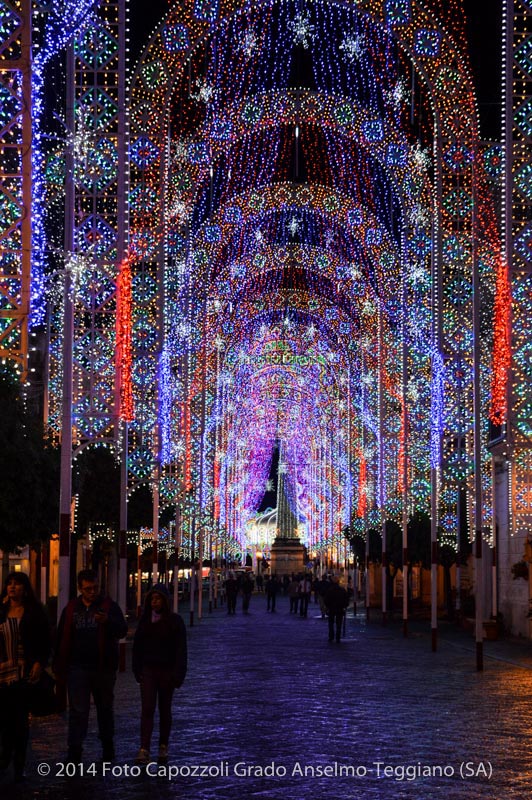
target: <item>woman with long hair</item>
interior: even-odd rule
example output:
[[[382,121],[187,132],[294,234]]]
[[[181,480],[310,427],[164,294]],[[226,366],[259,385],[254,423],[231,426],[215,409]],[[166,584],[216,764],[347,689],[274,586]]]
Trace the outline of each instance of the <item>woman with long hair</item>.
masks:
[[[150,758],[150,747],[157,701],[159,709],[159,744],[158,759],[165,762],[168,757],[168,750],[172,719],[171,705],[175,688],[179,688],[184,680],[187,668],[187,650],[186,629],[182,618],[171,611],[168,591],[164,585],[156,584],[147,594],[142,615],[135,634],[133,646],[133,671],[141,691],[141,745],[137,757],[137,763],[147,763]]]
[[[36,598],[27,575],[22,572],[10,572],[7,577],[0,598],[0,769],[6,769],[12,761],[15,781],[20,781],[24,776],[24,769],[29,732],[29,704],[31,687],[38,682],[50,654],[50,630],[48,620],[43,607]]]

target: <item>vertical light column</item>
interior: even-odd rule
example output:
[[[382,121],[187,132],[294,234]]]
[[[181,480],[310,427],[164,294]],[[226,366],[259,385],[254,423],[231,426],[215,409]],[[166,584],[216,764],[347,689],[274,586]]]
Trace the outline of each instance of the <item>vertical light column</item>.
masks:
[[[181,504],[183,496],[183,492],[182,475],[179,478],[180,483],[178,491],[176,506],[175,527],[174,557],[173,594],[173,609],[174,613],[178,613],[179,605],[179,561],[181,548],[182,532],[182,515]]]
[[[532,484],[532,428],[530,420],[530,403],[532,399],[532,383],[529,366],[532,268],[532,197],[529,187],[529,178],[532,161],[532,122],[530,112],[532,104],[532,69],[529,46],[532,27],[530,3],[525,0],[507,0],[504,4],[505,112],[503,120],[505,167],[505,189],[503,199],[505,256],[510,267],[513,297],[511,343],[512,352],[510,398],[510,414],[508,436],[512,451],[512,482],[511,493],[513,533],[524,543],[532,531],[532,513],[529,500]]]
[[[127,144],[126,94],[126,59],[127,55],[126,34],[126,0],[121,0],[118,5],[118,85],[117,90],[118,104],[117,127],[118,172],[117,185],[118,237],[118,252],[119,258],[125,257],[127,249],[128,223],[127,198],[128,193]],[[122,381],[131,381],[130,369],[125,375],[117,368],[115,380],[115,436],[118,442],[120,455],[120,500],[118,546],[118,583],[117,601],[125,614],[127,607],[127,530],[128,520],[127,516],[128,506],[128,433],[129,413],[121,414],[120,402],[122,391]],[[124,419],[123,424],[119,423],[122,415]]]
[[[128,435],[128,424],[124,421],[121,431],[121,443],[120,450],[121,454],[120,469],[120,500],[119,523],[118,554],[118,587],[117,602],[125,613],[127,604],[127,483],[128,461],[128,449],[127,445]]]
[[[409,449],[409,431],[408,398],[407,392],[408,386],[408,353],[407,330],[406,300],[407,296],[406,289],[406,276],[403,270],[402,287],[402,300],[403,310],[401,338],[401,404],[403,447],[401,468],[402,468],[402,542],[403,560],[403,599],[402,604],[403,636],[408,636],[408,582],[409,578],[408,569],[408,512],[409,490],[409,471],[408,467]]]
[[[377,503],[381,511],[382,560],[381,568],[382,572],[381,578],[382,582],[382,622],[386,625],[387,619],[387,580],[388,564],[385,511],[383,500],[385,490],[384,485],[385,476],[384,471],[384,424],[383,391],[383,376],[382,372],[383,368],[382,317],[382,310],[379,306],[378,323],[378,351],[379,355],[378,364],[378,388],[379,442],[379,453],[378,486],[376,494]]]
[[[152,585],[158,582],[158,562],[159,522],[159,501],[160,465],[156,462],[153,474],[152,485],[152,502],[153,506],[152,515]]]
[[[476,671],[483,671],[483,621],[484,603],[483,590],[484,586],[483,565],[483,503],[482,478],[481,423],[481,352],[480,329],[480,285],[476,236],[474,236],[473,261],[473,361],[474,443],[473,451],[474,455],[474,514],[475,536],[474,546],[475,558],[475,629],[476,651]],[[476,232],[478,224],[476,217],[476,198],[474,193],[473,211],[473,231]]]
[[[0,196],[2,200],[2,214],[0,218],[0,279],[2,286],[0,297],[0,357],[12,360],[20,372],[22,380],[26,379],[28,364],[28,326],[29,322],[32,243],[32,144],[33,137],[32,112],[32,0],[20,0],[16,3],[2,4],[6,17],[2,33],[4,40],[0,42],[0,86],[3,90],[2,117],[2,130],[0,136]],[[14,60],[10,51],[14,44],[20,44],[20,57]]]

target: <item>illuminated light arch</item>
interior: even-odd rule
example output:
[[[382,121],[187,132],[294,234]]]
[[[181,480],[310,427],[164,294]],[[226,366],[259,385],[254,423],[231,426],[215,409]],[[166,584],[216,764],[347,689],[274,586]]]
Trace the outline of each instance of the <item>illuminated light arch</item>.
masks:
[[[397,252],[398,244],[392,240],[389,233],[371,210],[355,202],[352,198],[326,187],[315,185],[294,186],[285,182],[261,187],[260,203],[254,191],[239,195],[233,195],[229,202],[231,208],[240,211],[234,224],[224,225],[223,220],[228,207],[223,207],[209,219],[207,226],[218,229],[216,241],[209,241],[210,231],[204,226],[196,234],[191,243],[194,250],[203,247],[209,255],[194,273],[193,280],[199,282],[218,259],[217,253],[222,251],[230,238],[242,236],[239,229],[259,223],[261,219],[283,211],[305,211],[330,221],[330,227],[347,231],[360,235],[368,230],[379,231],[378,235],[360,240],[368,254],[368,260],[375,263],[380,287],[386,288],[386,275],[379,258],[385,253],[390,253],[398,276],[401,270],[400,265],[402,254]],[[262,248],[257,245],[257,253]],[[430,253],[425,253],[425,261]]]
[[[176,167],[178,174],[175,192],[185,204],[193,205],[200,186],[208,183],[210,170],[233,143],[270,128],[280,128],[287,125],[296,125],[304,121],[306,125],[316,125],[356,144],[373,159],[382,165],[407,207],[411,193],[405,192],[405,181],[416,183],[417,201],[430,196],[429,184],[423,170],[428,168],[428,164],[423,165],[419,158],[419,149],[409,144],[396,125],[386,119],[378,120],[379,126],[378,137],[370,135],[376,122],[374,114],[351,99],[301,90],[289,91],[265,93],[254,99],[258,117],[251,123],[242,124],[242,114],[246,107],[246,100],[223,110],[223,122],[232,132],[222,139],[212,135],[212,127],[207,124],[200,129],[195,137],[182,145],[185,152],[184,157],[178,160]],[[205,155],[200,159],[193,159],[192,154],[199,152]],[[169,171],[170,197],[172,177],[170,166]]]
[[[344,200],[341,202],[331,194],[330,190],[327,190],[320,187],[302,187],[300,200],[307,201],[311,198],[313,194],[319,193],[326,207],[330,209],[334,208],[337,209],[335,213],[340,214],[341,220],[340,224],[345,224],[345,221],[351,211],[348,203]],[[274,251],[270,248],[272,254],[268,258],[268,248],[266,248],[266,262],[270,262],[269,270],[276,269],[270,265],[282,261],[294,261],[294,251],[297,254],[295,260],[304,263],[309,260],[308,247],[306,254],[303,247],[292,246],[284,248],[277,248],[277,252],[283,251],[282,259],[273,254]],[[285,202],[289,202],[291,196],[296,190],[289,186],[280,186],[281,195]],[[211,252],[205,260],[205,264],[211,267],[215,258]],[[210,297],[210,302],[216,304],[216,287],[214,284]],[[252,308],[251,310],[243,312],[242,318],[252,317],[255,312]],[[210,338],[211,344],[216,341],[216,331],[212,331]],[[328,263],[334,264],[335,259],[327,255],[324,257]],[[231,296],[231,290],[228,290],[224,299],[225,303]],[[234,283],[237,285],[242,283],[242,278],[235,278]],[[297,302],[298,298],[295,298],[291,305],[296,308],[299,303]],[[201,270],[195,274],[195,278],[201,279]],[[266,206],[270,207],[275,206],[274,202],[268,201]],[[268,187],[266,187],[264,197],[268,198]],[[278,186],[270,191],[278,192]],[[360,211],[360,216],[366,215],[366,212]],[[349,284],[343,278],[341,283]],[[237,336],[237,331],[235,330],[232,335]],[[426,430],[429,426],[427,418]],[[421,413],[424,406],[420,406]],[[316,250],[319,259],[319,250]],[[312,263],[308,265],[312,269]],[[252,276],[248,280],[253,281]],[[335,216],[332,212],[330,216]],[[322,208],[321,204],[317,205]],[[393,430],[394,426],[390,429]]]
[[[463,320],[471,318],[470,270],[473,235],[473,211],[472,192],[475,181],[476,121],[474,105],[469,87],[469,79],[458,49],[449,37],[442,46],[443,34],[427,10],[418,4],[396,0],[384,3],[370,2],[357,4],[358,11],[393,33],[428,86],[436,127],[436,161],[442,202],[435,209],[439,227],[436,238],[441,237],[444,255],[444,271],[440,273],[440,258],[435,272],[444,283],[455,267],[461,272],[465,289],[460,288],[460,303],[455,303],[452,289],[442,292],[443,335],[440,344],[452,367],[446,371],[445,416],[447,431],[451,433],[458,398],[468,409],[467,426],[471,418],[472,386],[469,364],[471,360],[471,336],[461,336]],[[158,180],[165,133],[160,128],[152,129],[145,113],[148,106],[167,109],[175,75],[181,70],[184,59],[200,38],[208,34],[212,26],[239,10],[238,4],[222,4],[218,16],[210,14],[207,5],[196,6],[196,18],[186,19],[186,12],[172,10],[137,73],[139,77],[133,88],[133,129],[138,137],[132,144],[138,170],[135,180],[142,193],[153,176]],[[156,215],[147,218],[148,228],[140,217],[134,220],[139,236],[156,248],[161,237],[159,227],[161,218]],[[468,363],[465,380],[457,391],[452,366]],[[448,463],[444,479],[452,483],[454,477]],[[163,43],[163,50],[155,56],[157,42]],[[143,268],[147,275],[151,269],[149,263]],[[472,454],[470,437],[467,451]],[[412,246],[412,240],[406,240],[406,247]],[[462,188],[455,187],[459,179]]]
[[[278,292],[277,297],[270,296],[267,306],[271,308],[276,308],[275,300],[277,300],[279,305],[279,310],[282,315],[282,310],[286,303],[286,293]],[[304,293],[300,292],[294,296],[291,308],[296,309],[305,303],[305,298]],[[233,331],[234,338],[240,341],[240,345],[234,345],[237,348],[248,351],[252,350],[249,344],[242,340],[238,335],[238,327]],[[337,334],[334,333],[335,321],[330,321],[329,325],[331,328],[331,334],[334,338],[332,345],[333,348],[337,347]],[[273,361],[277,365],[277,369],[280,369],[284,360],[278,358]],[[342,370],[346,368],[342,363],[338,363],[338,369]],[[241,385],[243,381],[234,379],[236,384]],[[231,360],[226,355],[226,363]],[[342,324],[341,319],[336,331]],[[335,308],[334,304],[331,304],[331,309]],[[246,324],[242,321],[242,327]],[[393,444],[390,451],[390,453],[393,449]],[[396,459],[398,455],[396,451]],[[210,338],[212,342],[213,337]],[[239,360],[237,356],[237,361]]]

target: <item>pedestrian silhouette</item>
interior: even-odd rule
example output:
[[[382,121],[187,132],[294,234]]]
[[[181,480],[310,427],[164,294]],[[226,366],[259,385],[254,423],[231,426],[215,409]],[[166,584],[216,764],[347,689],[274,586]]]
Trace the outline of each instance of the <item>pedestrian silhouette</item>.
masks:
[[[340,642],[342,630],[342,625],[346,608],[348,604],[348,595],[346,590],[340,586],[338,577],[333,575],[329,588],[325,591],[324,600],[328,615],[329,642],[336,638],[336,642]]]
[[[137,757],[139,763],[148,763],[150,756],[150,748],[157,702],[159,709],[159,744],[158,757],[162,762],[168,758],[168,748],[172,722],[172,714],[171,707],[174,690],[182,685],[187,671],[187,647],[186,630],[182,617],[170,611],[170,600],[168,591],[163,584],[155,584],[151,590],[147,593],[142,614],[134,637],[132,666],[135,677],[140,686],[141,696],[141,713],[140,748]]]
[[[54,669],[59,682],[65,682],[68,692],[69,711],[68,730],[68,761],[79,762],[82,757],[83,743],[87,735],[91,694],[96,708],[99,737],[101,741],[104,761],[111,761],[115,758],[114,739],[114,689],[119,659],[118,641],[126,636],[127,625],[120,607],[111,598],[100,595],[97,574],[92,570],[82,570],[78,575],[79,596],[69,602],[62,612],[59,624]]]
[[[50,652],[50,632],[45,610],[36,598],[27,575],[21,572],[11,572],[6,579],[0,599],[0,769],[6,769],[12,761],[15,781],[19,782],[23,777],[29,733],[29,711],[32,687],[36,686],[47,663]]]

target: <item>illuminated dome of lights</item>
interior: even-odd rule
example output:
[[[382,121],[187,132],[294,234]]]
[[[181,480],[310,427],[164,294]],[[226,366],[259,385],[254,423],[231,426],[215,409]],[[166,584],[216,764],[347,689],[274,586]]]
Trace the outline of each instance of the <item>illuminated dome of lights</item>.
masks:
[[[493,335],[508,326],[509,296],[492,196],[501,151],[481,145],[460,3],[371,0],[344,2],[188,0],[170,5],[132,71],[127,99],[128,180],[116,168],[114,139],[88,119],[95,112],[103,129],[114,113],[110,93],[80,82],[74,152],[78,194],[73,247],[79,252],[70,270],[76,281],[74,445],[113,438],[112,406],[120,389],[119,416],[128,426],[128,487],[155,486],[161,509],[183,500],[183,535],[199,526],[221,552],[244,553],[247,527],[263,501],[276,447],[287,499],[310,551],[318,553],[343,546],[345,530],[355,535],[433,508],[442,541],[455,545],[458,496],[474,480],[475,446],[482,466],[482,528],[492,526],[491,463],[486,447],[489,418],[500,423],[506,412],[507,337]],[[111,37],[94,38],[90,26],[76,44],[77,64],[112,64],[118,53]],[[61,337],[52,340],[50,420],[60,427]],[[105,205],[105,192],[123,185],[128,200],[125,218]],[[87,400],[87,360],[101,378],[97,394]],[[86,269],[83,258],[114,261],[114,268]],[[481,445],[474,441],[475,396],[482,420]],[[476,349],[473,334],[475,313],[483,340]],[[115,373],[111,356],[115,335],[118,354]],[[48,186],[53,186],[53,161],[48,161]],[[104,200],[90,205],[89,191]]]

